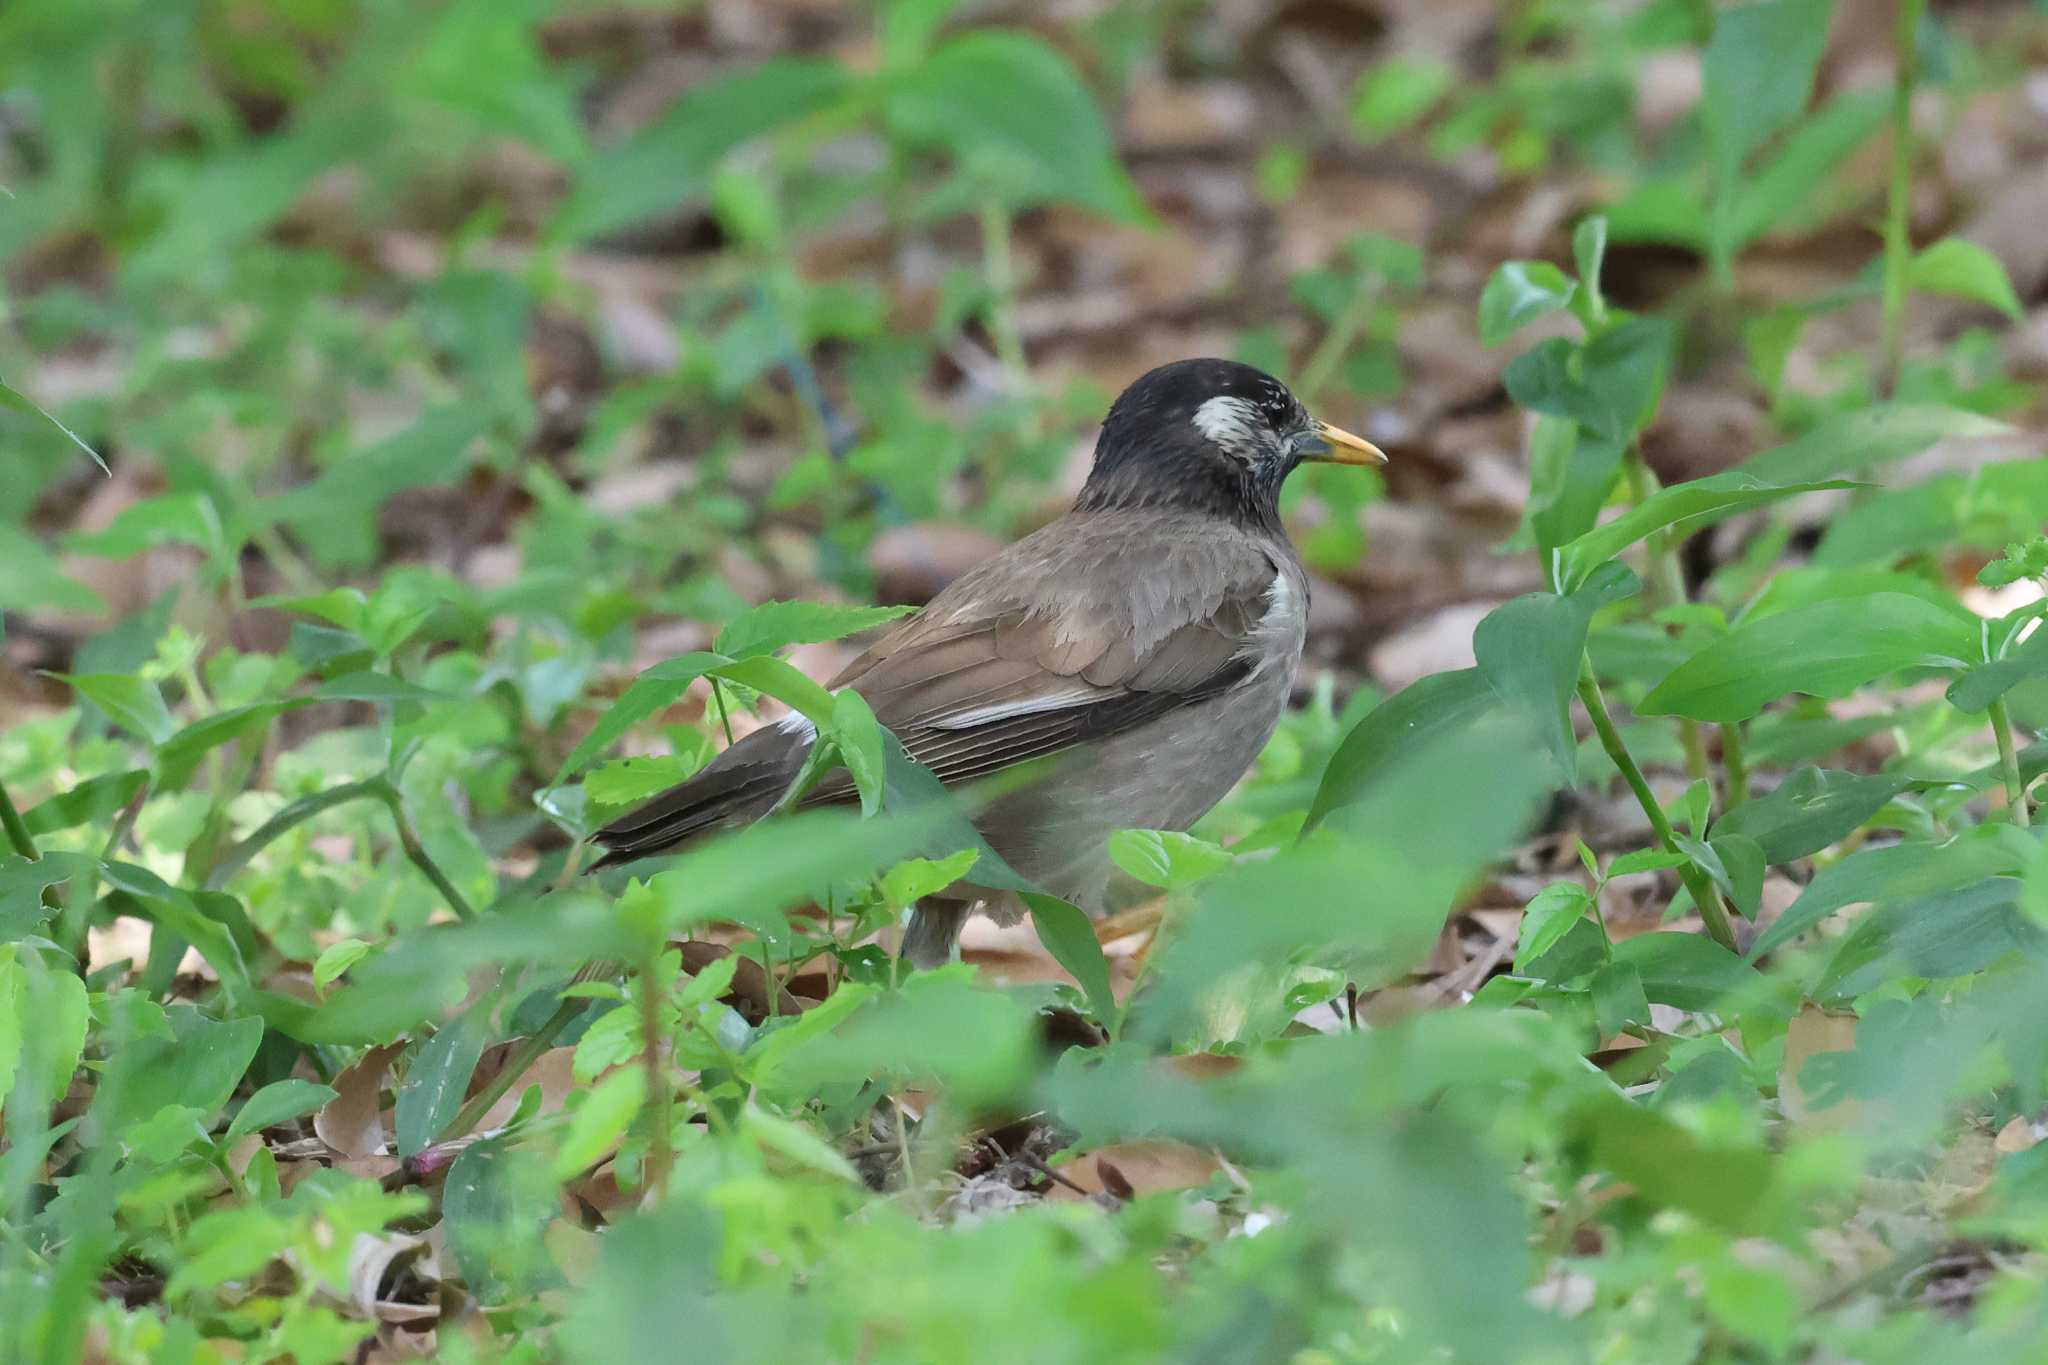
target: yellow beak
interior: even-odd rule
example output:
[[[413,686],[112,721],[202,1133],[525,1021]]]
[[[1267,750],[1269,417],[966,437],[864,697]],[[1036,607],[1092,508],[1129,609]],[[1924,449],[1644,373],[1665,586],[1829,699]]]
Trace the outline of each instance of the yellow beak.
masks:
[[[1376,446],[1360,437],[1325,422],[1317,421],[1314,427],[1316,434],[1325,444],[1325,450],[1320,454],[1309,454],[1302,457],[1308,461],[1334,463],[1359,466],[1374,466],[1388,464],[1388,456]]]

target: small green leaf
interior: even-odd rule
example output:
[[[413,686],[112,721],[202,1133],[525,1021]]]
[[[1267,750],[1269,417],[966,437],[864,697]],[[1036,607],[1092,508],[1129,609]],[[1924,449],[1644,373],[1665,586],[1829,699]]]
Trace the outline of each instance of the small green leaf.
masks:
[[[1333,810],[1361,798],[1377,776],[1447,734],[1466,729],[1488,713],[1502,709],[1500,698],[1478,668],[1436,674],[1422,679],[1371,709],[1348,733],[1328,762],[1304,828],[1313,829]]]
[[[924,897],[945,889],[965,875],[978,861],[979,851],[968,847],[940,860],[921,858],[908,859],[892,867],[880,880],[880,889],[886,904],[899,911],[912,905]]]
[[[1406,129],[1423,119],[1450,89],[1455,76],[1450,66],[1429,56],[1392,56],[1367,69],[1360,77],[1351,108],[1352,125],[1366,141],[1378,141]]]
[[[1232,853],[1217,844],[1182,832],[1145,829],[1129,829],[1113,832],[1108,839],[1108,852],[1120,870],[1148,885],[1169,890],[1184,888],[1234,862]]]
[[[1690,860],[1682,853],[1659,849],[1647,849],[1634,851],[1615,858],[1607,869],[1606,876],[1610,878],[1682,866]]]
[[[495,996],[487,994],[434,1034],[420,1050],[397,1093],[395,1108],[396,1133],[401,1156],[413,1156],[433,1142],[459,1109],[488,1038]]]
[[[1546,261],[1508,261],[1496,268],[1483,290],[1479,307],[1479,331],[1483,345],[1491,346],[1499,344],[1529,322],[1548,313],[1569,307],[1578,286],[1558,267]]]
[[[2036,841],[2005,823],[1982,826],[1939,844],[1914,842],[1861,850],[1820,871],[1790,907],[1758,937],[1748,953],[1752,960],[1810,929],[1844,906],[1865,901],[1885,903],[1952,891],[1992,876],[2016,873],[2025,868],[2036,850]]]
[[[163,743],[176,732],[177,727],[156,684],[133,674],[101,673],[88,675],[58,674],[52,675],[68,684],[83,698],[96,706],[118,725],[154,745]]]
[[[584,1093],[582,1103],[573,1110],[568,1127],[556,1152],[552,1171],[558,1181],[573,1178],[595,1163],[618,1143],[642,1107],[646,1093],[646,1076],[643,1068],[634,1067],[615,1070]]]
[[[1562,940],[1566,933],[1594,907],[1590,892],[1578,882],[1556,882],[1546,887],[1525,907],[1520,927],[1515,960],[1516,971],[1521,972]]]
[[[1573,232],[1574,262],[1578,275],[1580,293],[1591,317],[1598,317],[1604,310],[1604,301],[1600,282],[1608,240],[1608,219],[1603,214],[1593,214],[1581,221]]]
[[[859,606],[796,601],[772,601],[753,606],[727,623],[714,642],[713,650],[735,659],[771,653],[793,644],[826,642],[874,628],[917,610],[910,606]]]
[[[1613,962],[1636,968],[1648,1000],[1687,1010],[1710,1010],[1730,994],[1755,981],[1755,973],[1741,959],[1703,936],[1674,932],[1654,932],[1627,939],[1614,945]]]
[[[332,1087],[301,1079],[293,1078],[275,1082],[260,1089],[246,1101],[230,1125],[222,1141],[224,1146],[230,1146],[244,1136],[317,1111],[338,1094]]]
[[[703,767],[708,751],[704,754],[639,757],[607,761],[593,768],[584,779],[583,788],[590,803],[606,806],[622,806],[645,799],[687,780]]]
[[[1582,581],[1591,570],[1640,540],[1668,527],[1685,535],[1749,507],[1808,492],[1857,486],[1837,481],[1771,484],[1739,471],[1730,472],[1664,488],[1624,514],[1585,533],[1560,548],[1561,582],[1568,586]]]
[[[2048,624],[2035,627],[2033,633],[1996,660],[1974,664],[1947,689],[1947,700],[1960,710],[1972,714],[1980,713],[2014,687],[2030,679],[2048,675]]]
[[[1917,252],[1907,268],[1907,283],[1912,290],[1969,299],[1989,306],[2017,321],[2023,311],[2003,263],[1991,252],[1973,242],[1948,236]]]
[[[698,678],[728,660],[723,655],[700,651],[667,660],[642,672],[575,747],[561,765],[551,786],[559,786],[570,773],[578,770],[611,747],[635,725],[681,698]]]
[[[1088,917],[1072,905],[1050,895],[1021,893],[1039,938],[1057,962],[1079,983],[1097,1021],[1107,1027],[1115,1023],[1117,1012],[1107,963]]]
[[[1731,185],[1748,156],[1805,112],[1826,37],[1831,0],[1768,0],[1719,10],[1702,64],[1702,116],[1715,177]]]
[[[1604,1036],[1620,1035],[1626,1028],[1645,1026],[1650,1022],[1649,1004],[1639,970],[1630,962],[1610,962],[1594,974],[1590,987],[1597,1026]]]
[[[1633,437],[1654,415],[1663,387],[1674,343],[1674,330],[1667,321],[1655,318],[1635,318],[1609,329],[1578,347],[1558,337],[1542,343],[1511,363],[1503,372],[1503,381],[1513,401],[1527,410],[1575,420],[1595,436],[1623,442]]]
[[[1714,839],[1740,835],[1757,842],[1767,862],[1778,865],[1808,856],[1848,836],[1900,792],[1919,784],[1909,777],[1897,774],[1858,774],[1805,766],[1791,774],[1773,792],[1750,799],[1723,816],[1711,829]]]
[[[371,951],[371,945],[360,938],[346,938],[331,945],[321,952],[313,965],[312,978],[316,989],[323,990]]]

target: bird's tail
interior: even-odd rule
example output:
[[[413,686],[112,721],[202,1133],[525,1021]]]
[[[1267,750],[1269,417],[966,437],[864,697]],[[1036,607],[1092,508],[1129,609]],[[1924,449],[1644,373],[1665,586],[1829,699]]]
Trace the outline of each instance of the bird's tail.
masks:
[[[702,771],[599,829],[589,837],[606,851],[588,870],[594,871],[672,850],[704,831],[750,822],[768,812],[800,771],[810,738],[773,726],[745,737]]]

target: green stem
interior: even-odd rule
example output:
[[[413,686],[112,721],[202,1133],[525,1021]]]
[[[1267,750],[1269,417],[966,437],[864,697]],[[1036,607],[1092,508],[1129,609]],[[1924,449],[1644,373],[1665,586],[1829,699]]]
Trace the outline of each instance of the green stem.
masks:
[[[1302,369],[1296,388],[1302,402],[1310,404],[1315,403],[1371,317],[1379,301],[1378,290],[1363,282],[1331,325]]]
[[[1583,664],[1577,691],[1605,751],[1614,763],[1638,801],[1664,850],[1682,854],[1669,820],[1616,729],[1588,660]],[[1694,900],[1711,937],[1730,952],[1738,951],[1728,913],[1711,881],[1689,861],[1678,869],[1680,878]]]
[[[660,1016],[659,967],[662,946],[658,941],[642,962],[638,983],[643,1060],[646,1076],[646,1102],[650,1131],[644,1183],[658,1201],[665,1196],[669,1175],[674,1163],[672,1098],[663,1054]]]
[[[1904,315],[1911,250],[1909,215],[1914,145],[1911,123],[1911,101],[1919,73],[1917,33],[1926,0],[1899,0],[1894,38],[1897,66],[1891,115],[1891,158],[1887,208],[1883,234],[1882,322],[1882,347],[1877,382],[1878,397],[1889,400],[1896,388],[1902,363]]]
[[[986,279],[991,293],[990,328],[997,355],[1014,396],[1026,396],[1031,390],[1031,380],[1017,316],[1018,286],[1012,249],[1010,218],[1006,208],[992,197],[982,201],[979,213]]]
[[[487,1085],[466,1101],[446,1127],[435,1139],[436,1144],[451,1142],[470,1133],[484,1116],[555,1042],[562,1032],[589,1003],[585,998],[578,997],[562,1000],[553,1014],[508,1057],[505,1064]]]
[[[472,923],[477,917],[476,913],[465,898],[436,864],[425,848],[405,811],[401,795],[387,775],[379,775],[376,795],[382,800],[391,815],[401,845],[407,857],[438,890],[459,920]]]
[[[2001,697],[1988,707],[1990,721],[1996,741],[2012,820],[2016,826],[2030,827],[2030,819],[2024,780],[2021,773],[2013,738],[2010,718],[2005,699]]]
[[[31,861],[39,860],[39,852],[17,808],[6,790],[4,783],[0,783],[0,826],[3,826],[9,843],[17,854]]]
[[[1740,722],[1726,722],[1719,726],[1723,767],[1726,775],[1726,791],[1723,810],[1732,810],[1746,800],[1749,794],[1749,778],[1744,753]]]
[[[1676,545],[1668,530],[1658,530],[1648,537],[1645,548],[1652,596],[1659,609],[1684,605],[1689,599]],[[1696,719],[1679,718],[1679,733],[1687,776],[1694,782],[1711,781],[1703,734]],[[1639,445],[1632,442],[1624,453],[1623,467],[1631,502],[1638,507],[1657,491],[1660,484],[1642,457]]]
[[[319,813],[350,801],[376,795],[381,776],[331,788],[295,802],[267,821],[249,836],[228,849],[213,866],[206,878],[205,889],[218,890],[240,872],[269,844]]]

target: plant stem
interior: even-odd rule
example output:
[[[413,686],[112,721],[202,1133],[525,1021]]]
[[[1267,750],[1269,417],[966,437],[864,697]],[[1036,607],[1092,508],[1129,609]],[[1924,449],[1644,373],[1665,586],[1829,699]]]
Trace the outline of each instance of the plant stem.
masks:
[[[985,274],[991,295],[989,324],[996,352],[1014,396],[1025,397],[1031,392],[1031,380],[1017,316],[1017,283],[1011,237],[1010,217],[1006,208],[994,198],[983,199],[979,211]]]
[[[1988,707],[1989,718],[1996,740],[2012,822],[2022,828],[2031,826],[2024,781],[2020,770],[2013,738],[2010,718],[2005,699],[2001,696]]]
[[[1379,292],[1370,282],[1361,284],[1332,323],[1301,371],[1296,390],[1304,403],[1314,404],[1371,317],[1379,301]]]
[[[218,890],[242,870],[269,844],[312,817],[332,807],[354,800],[377,795],[376,786],[382,778],[373,778],[330,788],[295,802],[272,817],[249,836],[227,850],[214,865],[206,877],[203,889]]]
[[[467,1100],[442,1132],[435,1137],[435,1143],[446,1143],[469,1134],[486,1114],[554,1043],[561,1033],[589,1002],[579,997],[562,1000],[553,1014],[508,1057],[505,1064],[488,1084]]]
[[[1902,361],[1904,312],[1911,252],[1909,213],[1914,145],[1911,123],[1912,95],[1919,76],[1917,33],[1926,0],[1899,0],[1894,38],[1897,66],[1891,115],[1891,163],[1886,216],[1884,224],[1882,293],[1883,309],[1882,348],[1877,379],[1877,397],[1888,400],[1895,392]]]
[[[658,941],[642,962],[638,975],[638,988],[643,1059],[646,1076],[646,1107],[651,1127],[645,1171],[645,1183],[658,1202],[665,1194],[669,1175],[674,1163],[671,1096],[663,1054],[659,990],[661,945]]]
[[[459,920],[472,923],[477,917],[473,908],[433,860],[425,848],[404,809],[402,796],[386,774],[375,780],[379,788],[374,792],[385,804],[391,816],[401,844],[408,858],[435,886]]]
[[[17,854],[31,861],[38,860],[40,855],[31,835],[4,784],[0,782],[0,826],[4,826],[9,843]]]
[[[1630,787],[1650,823],[1661,846],[1668,852],[1682,853],[1667,817],[1614,725],[1589,661],[1583,664],[1577,691],[1604,749]],[[1697,867],[1689,862],[1678,868],[1680,879],[1692,896],[1712,939],[1731,952],[1738,951],[1726,907],[1721,903],[1718,892]]]
[[[1652,598],[1661,609],[1679,606],[1690,600],[1675,543],[1667,530],[1652,532],[1645,545]],[[1690,718],[1679,718],[1679,732],[1686,770],[1692,782],[1711,781],[1703,735],[1698,722]],[[1657,491],[1660,484],[1643,459],[1639,444],[1631,442],[1624,453],[1623,467],[1631,502],[1638,507]]]
[[[1726,790],[1723,807],[1724,812],[1733,809],[1747,799],[1749,792],[1749,781],[1744,752],[1740,722],[1725,722],[1719,726],[1722,758],[1726,779]]]

